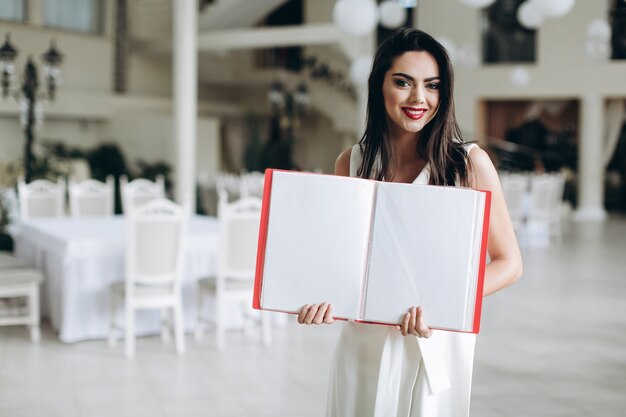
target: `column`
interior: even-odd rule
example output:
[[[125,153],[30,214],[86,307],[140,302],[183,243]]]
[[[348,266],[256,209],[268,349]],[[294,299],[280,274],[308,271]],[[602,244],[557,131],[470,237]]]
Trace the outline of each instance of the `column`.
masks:
[[[579,137],[578,186],[578,202],[576,211],[573,219],[580,221],[603,221],[607,216],[604,206],[604,165],[603,161],[604,103],[600,95],[594,93],[584,96],[582,100],[581,113],[582,128]]]
[[[176,144],[177,156],[176,177],[175,181],[176,201],[181,204],[190,203],[190,209],[195,213],[195,191],[197,116],[197,20],[196,1],[172,1],[173,11],[173,100],[174,113],[173,137]]]
[[[27,10],[26,17],[29,24],[37,26],[44,26],[45,22],[44,15],[44,7],[43,0],[28,0],[26,4],[27,6]]]

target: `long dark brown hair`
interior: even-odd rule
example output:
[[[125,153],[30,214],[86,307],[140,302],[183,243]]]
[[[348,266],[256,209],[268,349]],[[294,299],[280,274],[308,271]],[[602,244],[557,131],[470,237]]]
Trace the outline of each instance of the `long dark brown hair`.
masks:
[[[403,28],[397,31],[380,45],[375,55],[368,83],[367,119],[365,132],[359,143],[363,154],[363,160],[357,172],[358,177],[383,180],[384,176],[394,176],[390,163],[393,157],[389,135],[387,118],[382,90],[385,75],[397,57],[409,51],[425,51],[431,54],[437,62],[440,74],[440,101],[438,110],[435,116],[422,130],[416,148],[418,155],[430,165],[430,174],[429,185],[454,185],[469,186],[467,153],[464,148],[461,133],[455,117],[453,94],[453,72],[450,59],[444,47],[428,34],[416,29]],[[380,167],[376,162],[379,157]]]

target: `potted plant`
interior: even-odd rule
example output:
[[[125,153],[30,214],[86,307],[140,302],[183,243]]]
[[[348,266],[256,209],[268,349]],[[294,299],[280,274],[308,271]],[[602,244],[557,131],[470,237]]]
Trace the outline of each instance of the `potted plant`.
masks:
[[[13,240],[7,229],[10,222],[10,218],[8,205],[5,198],[4,192],[0,192],[0,251],[6,251],[13,252]]]

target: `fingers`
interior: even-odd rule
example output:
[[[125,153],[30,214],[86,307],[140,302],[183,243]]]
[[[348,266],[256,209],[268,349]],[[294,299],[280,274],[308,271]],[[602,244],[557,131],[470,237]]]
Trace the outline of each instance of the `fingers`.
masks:
[[[417,310],[414,306],[409,309],[410,316],[409,325],[409,333],[417,336],[416,331],[416,323],[418,319],[416,316],[417,314]]]
[[[318,324],[327,323],[329,324],[334,322],[334,319],[332,315],[333,309],[331,304],[327,303],[323,303],[318,305],[316,304],[303,306],[298,315],[297,319],[299,324]]]
[[[324,323],[329,324],[333,323],[334,321],[333,312],[333,308],[331,304],[328,304],[328,308],[324,317]]]
[[[404,316],[402,322],[399,326],[395,327],[400,330],[403,336],[410,334],[419,337],[423,337],[427,338],[431,336],[432,332],[430,328],[425,324],[422,314],[422,307],[411,307],[408,312]]]
[[[431,329],[427,327],[423,319],[422,313],[422,309],[421,307],[417,307],[416,312],[417,317],[416,324],[416,330],[419,336],[426,338],[429,338],[432,334],[432,333]]]
[[[320,304],[316,314],[313,316],[312,323],[316,324],[320,324],[323,323],[326,312],[328,308],[328,304],[327,303],[324,303]]]
[[[409,328],[410,316],[410,312],[407,312],[404,317],[401,326],[401,332],[403,336],[406,336],[408,333],[409,335]]]
[[[304,319],[306,316],[311,306],[307,304],[301,308],[301,309],[298,315],[297,320],[299,324],[303,324],[304,323]]]

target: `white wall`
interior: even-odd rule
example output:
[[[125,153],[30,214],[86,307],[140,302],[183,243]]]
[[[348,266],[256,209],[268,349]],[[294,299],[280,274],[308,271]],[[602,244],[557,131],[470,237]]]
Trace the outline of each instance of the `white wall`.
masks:
[[[354,143],[355,137],[349,134],[342,134],[336,131],[331,121],[322,115],[317,113],[311,112],[306,117],[306,122],[296,134],[296,143],[294,149],[294,160],[302,169],[307,171],[320,170],[325,173],[333,173],[335,160],[341,151]]]
[[[25,55],[30,52],[38,55],[48,47],[50,38],[55,37],[59,48],[65,55],[63,70],[64,83],[58,88],[58,101],[47,106],[45,124],[38,136],[66,138],[69,143],[92,144],[109,139],[114,132],[122,148],[134,157],[141,156],[146,159],[165,159],[171,156],[175,147],[162,136],[157,147],[153,141],[146,150],[134,131],[138,129],[128,115],[136,113],[144,115],[140,119],[164,127],[159,132],[171,133],[165,126],[167,118],[160,122],[156,119],[171,115],[171,56],[149,53],[137,45],[131,50],[129,62],[129,93],[123,96],[123,106],[118,97],[111,92],[113,57],[112,23],[109,18],[105,35],[95,36],[52,30],[36,26],[0,22],[0,34],[11,30],[13,42],[20,51],[17,68],[23,67]],[[599,65],[591,63],[584,58],[583,44],[587,22],[596,17],[606,17],[608,2],[578,0],[573,11],[563,18],[547,21],[538,34],[538,63],[527,66],[532,80],[527,88],[519,89],[510,84],[509,77],[513,65],[498,65],[471,70],[457,68],[456,103],[459,122],[466,131],[482,134],[479,103],[485,99],[578,98],[583,101],[591,92],[602,96],[626,96],[626,84],[623,80],[626,69],[626,62],[615,62]],[[221,102],[216,105],[199,105],[200,114],[210,118],[214,115],[240,117],[242,108],[260,108],[266,105],[264,95],[246,88],[247,78],[240,76],[252,70],[252,51],[226,54],[223,61],[207,59],[210,64],[199,67],[200,78],[205,73],[227,71],[221,77],[230,84],[215,99]],[[470,42],[480,45],[480,13],[462,5],[458,0],[424,0],[419,2],[416,26],[434,35],[449,37],[458,44]],[[318,166],[330,172],[338,150],[355,141],[329,125],[327,119],[316,116],[303,130],[303,143],[296,151],[296,157],[307,170]],[[0,161],[21,158],[21,133],[17,122],[18,107],[11,99],[0,101]],[[331,22],[334,0],[314,0],[305,2],[305,17],[308,22]],[[207,130],[213,132],[210,137],[219,138],[218,122],[213,120]],[[370,46],[371,38],[360,41],[365,48]],[[147,129],[146,136],[155,138],[154,129]],[[166,42],[170,29],[162,28]],[[204,161],[199,164],[212,167],[214,162]],[[110,3],[106,13],[112,16]],[[204,84],[199,91],[211,88]]]
[[[138,159],[151,162],[160,161],[167,162],[174,170],[177,164],[176,155],[176,145],[172,139],[173,129],[172,115],[168,113],[150,112],[130,112],[126,111],[115,114],[104,130],[104,136],[112,139],[122,148],[130,166],[135,167]],[[220,150],[219,145],[220,124],[218,120],[213,118],[198,118],[197,126],[198,138],[197,157],[196,162],[198,174],[213,176],[218,171]]]
[[[591,93],[606,97],[626,97],[626,85],[623,81],[626,70],[626,60],[597,64],[585,58],[584,43],[588,23],[595,18],[608,18],[608,1],[578,0],[570,13],[562,18],[547,20],[537,33],[537,63],[525,65],[530,75],[530,84],[523,88],[514,87],[509,80],[513,64],[487,65],[473,71],[455,66],[457,116],[462,128],[479,135],[483,134],[478,107],[480,101],[492,98],[521,99],[560,98],[583,98]],[[435,1],[422,1],[419,5],[417,27],[435,36],[446,36],[459,45],[472,42],[480,47],[481,42],[479,26],[480,12],[463,6],[458,0],[439,0]]]
[[[75,147],[83,149],[92,148],[99,143],[103,133],[104,123],[96,121],[75,121],[69,120],[58,119],[45,121],[45,129],[36,132],[37,136],[35,150],[36,154],[41,154],[41,144],[44,142],[62,142],[68,147]],[[22,157],[23,147],[25,142],[24,133],[16,119],[12,118],[0,117],[0,126],[2,126],[2,136],[0,140],[0,161],[7,162],[11,162]]]
[[[163,160],[175,167],[176,146],[171,141],[171,93],[172,87],[171,56],[145,53],[141,48],[131,48],[128,63],[128,92],[120,96],[112,92],[113,57],[114,49],[113,39],[112,2],[107,2],[106,12],[108,17],[103,35],[90,35],[41,27],[38,12],[41,7],[41,0],[31,0],[33,6],[31,15],[39,21],[32,24],[0,22],[0,35],[10,31],[12,43],[20,51],[15,64],[21,75],[27,55],[32,53],[39,64],[39,55],[47,49],[51,38],[56,38],[57,47],[64,55],[62,70],[62,84],[57,88],[57,101],[45,103],[45,123],[36,133],[36,144],[47,138],[64,141],[68,146],[91,148],[102,142],[116,141],[126,155],[129,163],[139,158],[152,162]],[[222,112],[233,114],[239,111],[231,105],[218,105],[200,101],[198,125],[198,173],[212,175],[218,169],[220,124],[219,119],[210,115]],[[23,153],[24,134],[19,124],[19,106],[11,97],[0,101],[0,161],[7,162],[21,160]],[[164,29],[159,36],[169,36],[168,29]],[[42,150],[35,145],[35,152]]]

